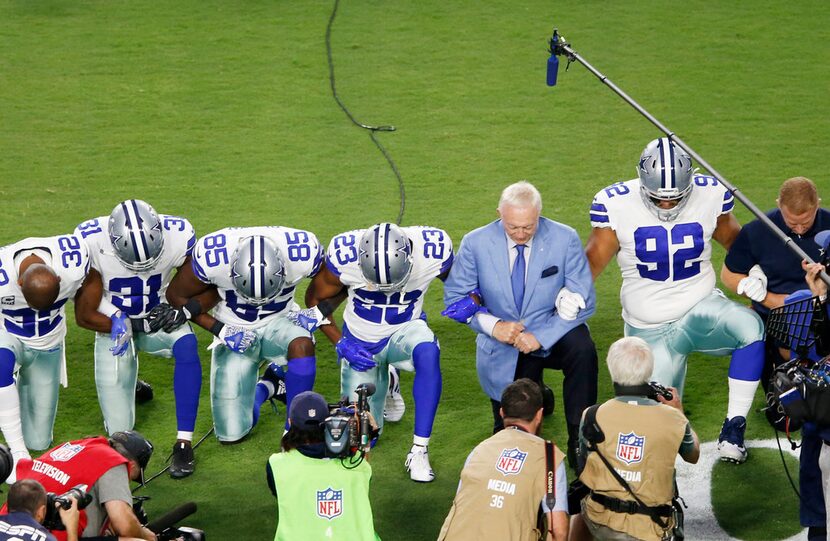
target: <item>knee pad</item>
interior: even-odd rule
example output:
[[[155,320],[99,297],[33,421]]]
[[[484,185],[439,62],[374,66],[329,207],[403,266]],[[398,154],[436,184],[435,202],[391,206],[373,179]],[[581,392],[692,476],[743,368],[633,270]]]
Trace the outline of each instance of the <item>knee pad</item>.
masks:
[[[764,326],[760,317],[752,310],[736,304],[732,309],[725,312],[719,320],[719,324],[723,324],[728,331],[734,338],[737,343],[736,348],[742,348],[764,339]]]

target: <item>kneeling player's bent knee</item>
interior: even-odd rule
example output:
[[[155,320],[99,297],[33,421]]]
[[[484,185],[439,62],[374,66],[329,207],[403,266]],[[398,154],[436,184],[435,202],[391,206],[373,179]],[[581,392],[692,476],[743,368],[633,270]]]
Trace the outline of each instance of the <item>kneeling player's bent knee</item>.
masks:
[[[288,357],[290,358],[311,357],[315,355],[315,348],[314,343],[310,337],[299,337],[292,340],[289,344],[287,351]]]
[[[726,331],[735,339],[736,343],[735,348],[738,349],[759,341],[764,340],[764,327],[761,318],[753,311],[747,308],[737,305],[727,315],[727,317],[722,320],[725,325]]]
[[[258,372],[258,363],[256,359],[233,353],[225,348],[217,348],[214,353],[211,365],[211,402],[217,438],[221,441],[234,441],[240,439],[250,431],[253,425],[253,410],[254,394]]]

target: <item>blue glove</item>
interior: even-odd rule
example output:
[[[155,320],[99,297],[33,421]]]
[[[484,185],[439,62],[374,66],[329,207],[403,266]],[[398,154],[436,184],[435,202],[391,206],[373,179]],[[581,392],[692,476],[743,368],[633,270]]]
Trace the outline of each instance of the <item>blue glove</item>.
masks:
[[[345,359],[353,370],[360,372],[364,372],[377,366],[377,363],[373,361],[372,354],[356,342],[344,336],[336,343],[336,351],[339,357]]]
[[[132,336],[132,327],[129,318],[121,311],[117,311],[111,318],[111,340],[115,343],[109,350],[116,356],[121,356],[125,354],[129,347]]]
[[[441,314],[460,323],[469,324],[476,313],[484,308],[476,303],[474,299],[470,295],[474,294],[480,297],[479,289],[475,289],[466,296],[447,307]]]
[[[314,307],[303,310],[293,310],[288,313],[286,317],[296,325],[312,333],[322,325],[330,324],[330,322],[320,311],[315,305]]]

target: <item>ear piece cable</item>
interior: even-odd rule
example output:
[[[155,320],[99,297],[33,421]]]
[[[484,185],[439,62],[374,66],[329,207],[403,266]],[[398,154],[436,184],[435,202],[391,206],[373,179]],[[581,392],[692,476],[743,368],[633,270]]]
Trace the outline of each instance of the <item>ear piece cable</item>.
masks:
[[[400,206],[396,224],[401,225],[405,209],[405,192],[403,180],[399,171],[393,159],[387,150],[378,139],[376,135],[377,132],[393,132],[397,129],[391,125],[386,125],[376,126],[364,124],[356,119],[342,101],[337,93],[331,43],[331,38],[332,28],[337,12],[339,4],[339,0],[335,0],[332,12],[327,25],[325,38],[331,91],[334,99],[340,108],[354,125],[363,129],[369,130],[369,134],[372,141],[380,151],[388,163],[397,180],[399,186],[400,200]]]

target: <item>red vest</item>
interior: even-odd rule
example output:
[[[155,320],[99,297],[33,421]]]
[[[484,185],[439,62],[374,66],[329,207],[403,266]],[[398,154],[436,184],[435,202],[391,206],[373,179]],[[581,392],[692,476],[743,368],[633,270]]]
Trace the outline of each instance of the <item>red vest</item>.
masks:
[[[33,479],[41,483],[47,491],[60,495],[76,485],[86,485],[86,490],[90,489],[100,477],[110,469],[121,464],[127,464],[129,461],[110,446],[107,439],[102,436],[64,443],[46,452],[40,457],[34,460],[22,459],[18,462],[16,470],[17,479]],[[80,511],[79,536],[87,525],[86,512]],[[59,541],[66,541],[66,531],[52,531]],[[5,504],[0,512],[6,512]]]

